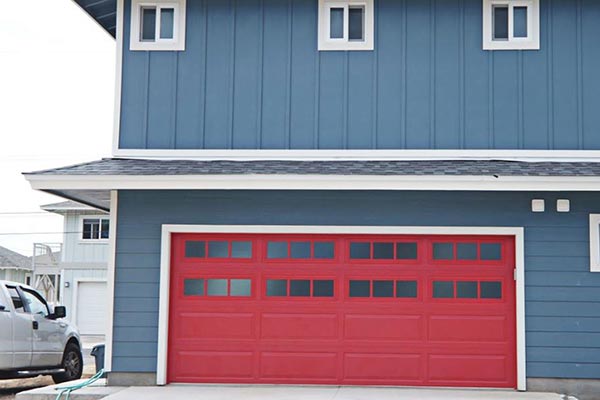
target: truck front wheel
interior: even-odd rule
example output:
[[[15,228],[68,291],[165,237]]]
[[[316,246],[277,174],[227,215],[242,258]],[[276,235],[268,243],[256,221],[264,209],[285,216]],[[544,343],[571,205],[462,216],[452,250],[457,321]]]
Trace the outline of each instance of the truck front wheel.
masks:
[[[76,380],[81,378],[83,370],[83,359],[80,348],[75,343],[69,343],[66,347],[63,356],[61,367],[65,371],[60,373],[52,375],[53,381],[58,384],[68,381]]]

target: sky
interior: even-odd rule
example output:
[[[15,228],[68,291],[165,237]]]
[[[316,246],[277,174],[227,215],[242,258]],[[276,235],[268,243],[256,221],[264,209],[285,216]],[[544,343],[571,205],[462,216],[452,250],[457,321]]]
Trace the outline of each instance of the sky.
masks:
[[[0,128],[0,245],[25,255],[31,255],[34,242],[55,243],[62,241],[63,220],[61,216],[42,211],[41,205],[65,200],[31,189],[22,172],[63,166],[110,156],[113,127],[114,99],[115,41],[71,0],[0,0]]]

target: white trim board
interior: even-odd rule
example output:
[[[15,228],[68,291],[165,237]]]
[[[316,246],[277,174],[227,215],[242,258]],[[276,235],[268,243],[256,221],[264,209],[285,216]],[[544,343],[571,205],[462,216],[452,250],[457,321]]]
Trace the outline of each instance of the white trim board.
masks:
[[[391,150],[376,149],[338,150],[332,150],[258,149],[240,150],[228,149],[122,149],[118,147],[119,134],[115,132],[113,143],[113,157],[130,158],[183,159],[214,160],[266,160],[270,159],[277,160],[444,160],[483,160],[496,159],[522,161],[600,161],[600,150],[498,150],[480,149],[458,150],[417,150],[413,149]]]
[[[110,227],[111,231],[109,235],[108,257],[107,268],[107,293],[108,299],[107,314],[107,326],[105,334],[105,354],[104,367],[105,371],[110,372],[112,368],[113,338],[114,314],[114,296],[115,292],[114,284],[115,276],[116,254],[117,221],[118,205],[118,191],[111,191],[110,206]]]
[[[590,259],[590,272],[600,272],[600,214],[589,214],[589,237]]]
[[[121,108],[122,84],[123,56],[123,44],[124,12],[124,0],[117,0],[116,9],[116,59],[115,74],[114,107],[113,135],[112,152],[114,154],[118,152],[120,128]]]
[[[517,390],[526,391],[525,294],[524,228],[520,227],[431,227],[413,226],[394,227],[386,226],[294,226],[272,225],[172,225],[166,224],[162,226],[161,243],[160,276],[159,310],[157,368],[157,385],[165,385],[167,381],[169,301],[170,297],[171,233],[224,233],[299,234],[403,234],[436,235],[493,235],[514,236],[515,240],[516,319],[517,336],[516,340],[517,370]]]
[[[389,190],[508,191],[600,191],[600,176],[596,177],[547,176],[543,177],[519,176],[495,176],[491,175],[481,176],[463,175],[459,176],[415,175],[294,175],[290,174],[270,175],[241,174],[237,175],[216,174],[214,175],[94,175],[90,176],[42,175],[26,175],[26,179],[30,182],[32,188],[38,190],[180,190]]]

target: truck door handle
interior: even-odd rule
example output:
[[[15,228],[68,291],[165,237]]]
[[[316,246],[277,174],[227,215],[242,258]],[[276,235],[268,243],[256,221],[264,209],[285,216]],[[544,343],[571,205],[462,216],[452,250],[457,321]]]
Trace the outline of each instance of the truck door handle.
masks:
[[[38,322],[37,321],[33,321],[32,326],[33,324],[33,330],[38,330],[39,326]]]

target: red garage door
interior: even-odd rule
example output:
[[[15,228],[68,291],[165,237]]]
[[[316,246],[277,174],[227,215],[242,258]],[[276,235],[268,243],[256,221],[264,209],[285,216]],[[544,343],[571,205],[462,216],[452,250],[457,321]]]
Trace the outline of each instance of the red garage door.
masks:
[[[168,382],[277,383],[516,387],[514,244],[513,238],[488,236],[252,235],[179,234],[173,236],[170,301]]]

